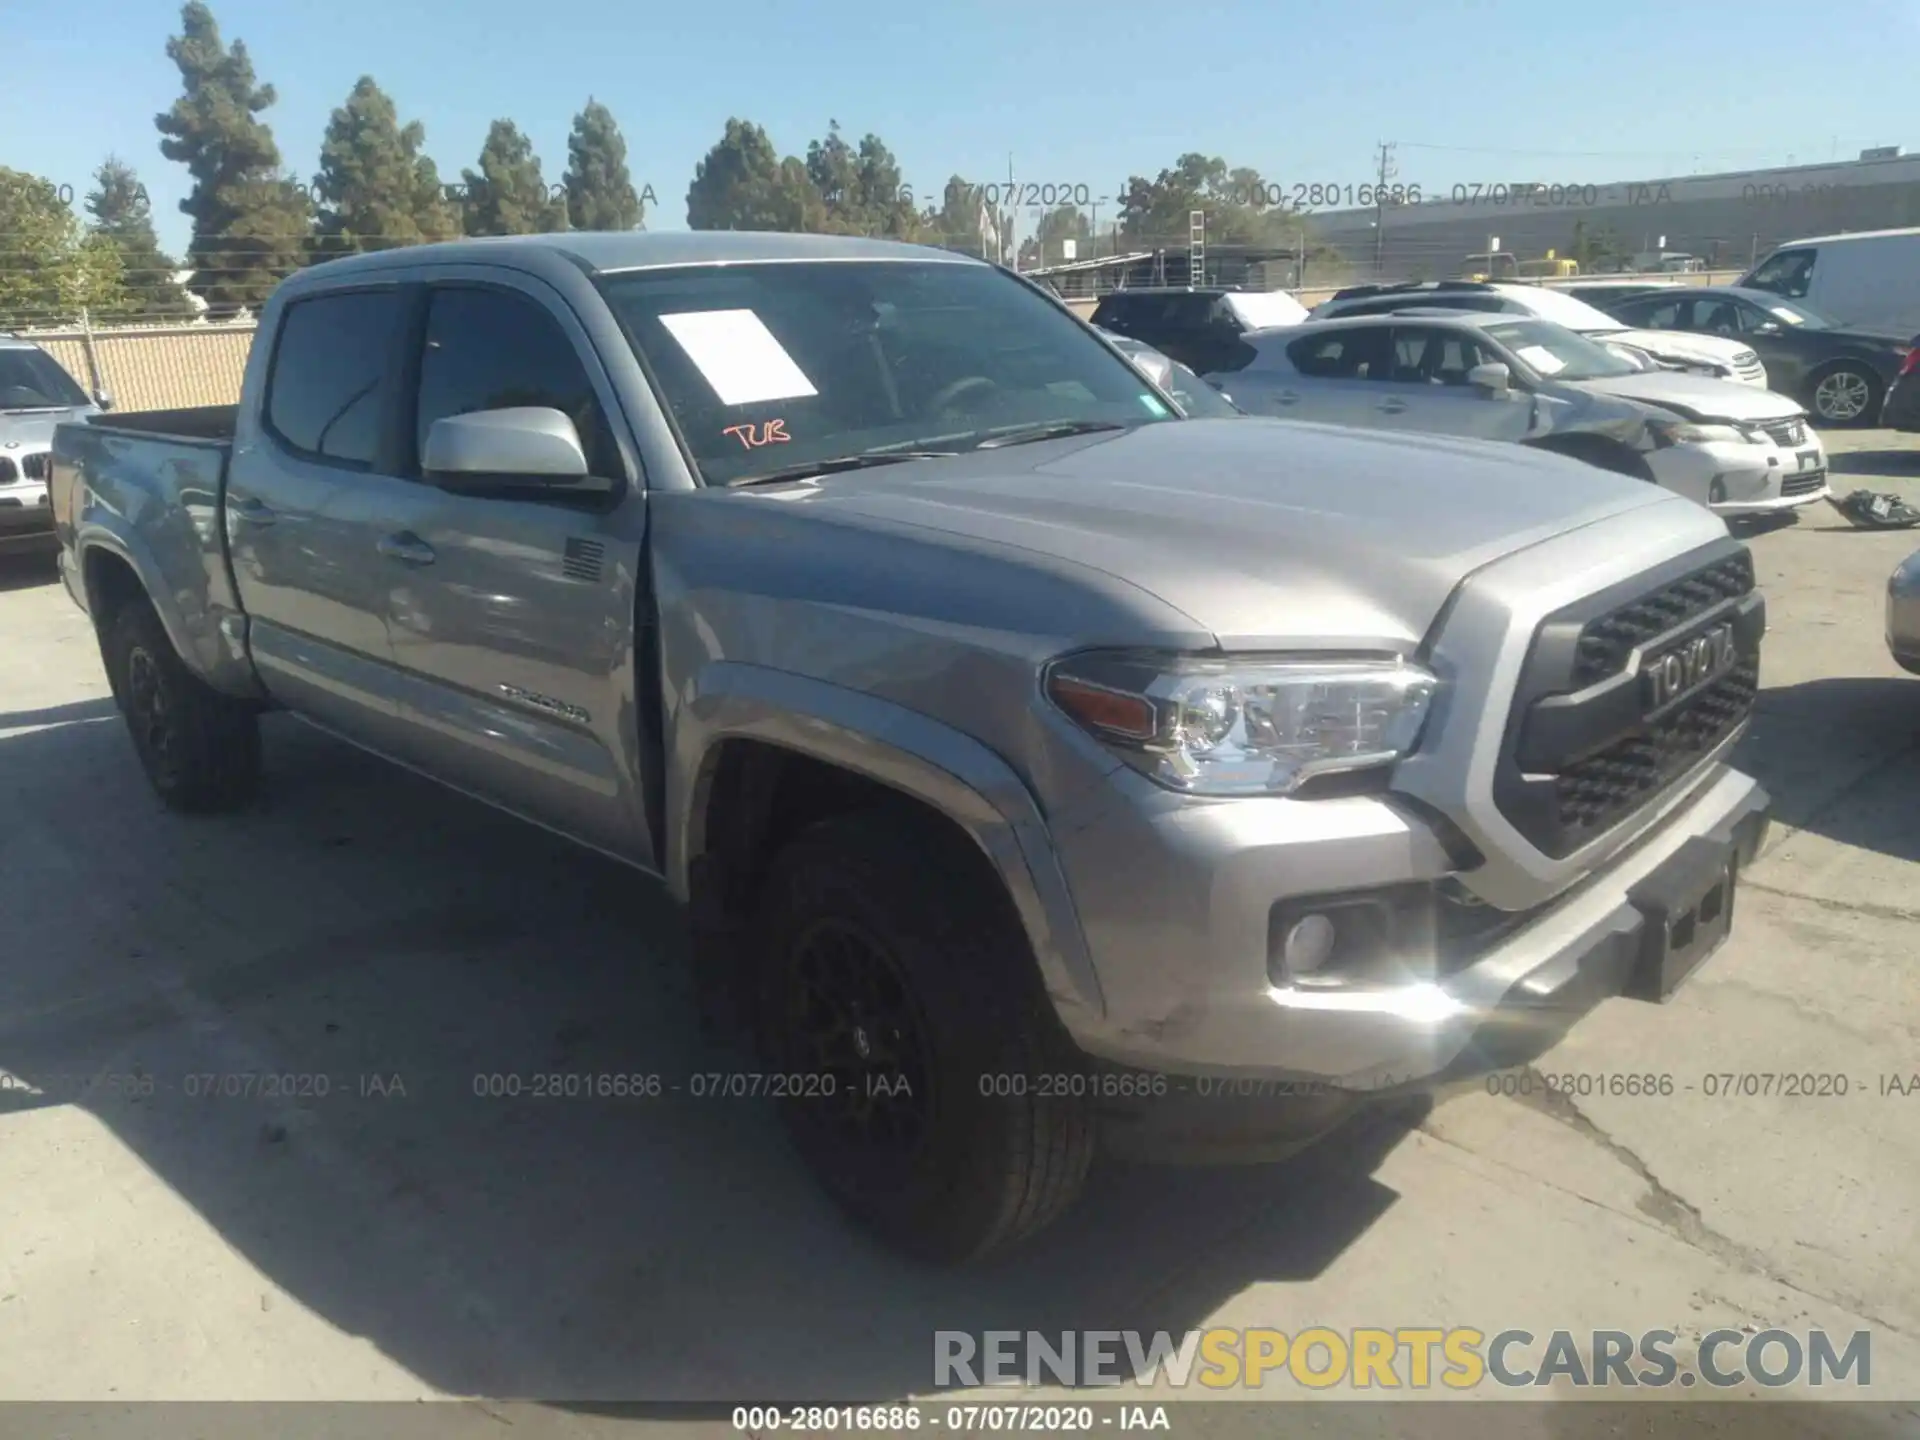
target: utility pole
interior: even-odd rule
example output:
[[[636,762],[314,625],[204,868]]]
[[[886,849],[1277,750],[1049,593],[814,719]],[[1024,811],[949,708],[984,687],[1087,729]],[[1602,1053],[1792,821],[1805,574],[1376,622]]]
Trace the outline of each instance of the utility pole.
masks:
[[[1376,281],[1383,279],[1386,203],[1385,194],[1389,180],[1398,173],[1393,154],[1397,144],[1383,141],[1379,143],[1378,182],[1376,189],[1374,277]]]
[[[1015,185],[1013,156],[1010,151],[1009,164],[1008,197],[1006,201],[1007,233],[1001,237],[1003,246],[1011,250],[1011,264],[1017,274],[1019,267],[1019,251],[1017,241],[1017,192]]]

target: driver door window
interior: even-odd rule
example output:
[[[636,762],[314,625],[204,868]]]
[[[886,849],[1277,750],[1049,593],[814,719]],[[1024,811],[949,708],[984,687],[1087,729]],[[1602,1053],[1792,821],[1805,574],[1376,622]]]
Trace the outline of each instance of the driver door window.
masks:
[[[1736,335],[1740,330],[1739,308],[1731,301],[1697,300],[1693,302],[1694,321],[1686,328],[1703,333],[1726,336]]]
[[[605,477],[621,477],[623,469],[607,418],[577,352],[554,318],[531,297],[493,288],[444,287],[433,291],[422,355],[415,430],[417,447],[422,453],[432,425],[441,418],[502,408],[537,406],[560,410],[574,421],[592,473]]]
[[[1765,290],[1793,299],[1806,298],[1817,253],[1812,250],[1790,250],[1774,255],[1760,266],[1747,283],[1753,288]]]

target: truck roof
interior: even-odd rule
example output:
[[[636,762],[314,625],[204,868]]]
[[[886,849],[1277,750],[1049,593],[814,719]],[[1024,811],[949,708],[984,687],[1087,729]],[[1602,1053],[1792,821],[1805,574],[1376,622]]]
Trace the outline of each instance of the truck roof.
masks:
[[[596,274],[689,265],[797,261],[942,261],[961,264],[985,264],[974,257],[922,245],[860,237],[777,232],[683,231],[679,232],[577,232],[473,238],[372,252],[325,262],[303,273],[333,277],[352,271],[422,263],[498,263],[508,251],[526,259],[537,253],[560,256]]]

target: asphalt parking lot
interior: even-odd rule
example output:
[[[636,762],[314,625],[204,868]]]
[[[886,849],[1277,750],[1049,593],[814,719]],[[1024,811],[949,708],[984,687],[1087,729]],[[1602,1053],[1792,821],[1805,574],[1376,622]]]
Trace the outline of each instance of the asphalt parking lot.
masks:
[[[1882,642],[1883,583],[1920,532],[1862,533],[1824,507],[1753,541],[1772,617],[1761,709],[1743,760],[1774,792],[1778,827],[1745,881],[1733,940],[1668,1006],[1609,1001],[1537,1068],[1563,1074],[1672,1074],[1675,1094],[1529,1101],[1468,1089],[1405,1125],[1368,1127],[1286,1166],[1211,1172],[1112,1169],[1068,1222],[1001,1266],[956,1278],[908,1269],[842,1227],[753,1102],[487,1099],[474,1094],[474,1076],[558,1071],[690,1074],[726,1063],[696,1036],[670,910],[628,872],[283,720],[268,726],[269,796],[245,816],[194,822],[163,813],[140,779],[87,626],[43,564],[7,563],[0,589],[0,1066],[36,1087],[0,1089],[0,1400],[576,1398],[583,1425],[600,1402],[777,1398],[898,1399],[930,1388],[931,1332],[1327,1325],[1704,1331],[1729,1326],[1872,1330],[1876,1396],[1920,1400],[1920,1003],[1920,681],[1895,669]],[[1882,431],[1831,435],[1840,490],[1863,484],[1920,503],[1920,443]],[[1706,1095],[1709,1073],[1845,1075],[1846,1096]],[[193,1075],[308,1076],[296,1098],[191,1094]],[[156,1076],[155,1094],[128,1093],[118,1076]]]

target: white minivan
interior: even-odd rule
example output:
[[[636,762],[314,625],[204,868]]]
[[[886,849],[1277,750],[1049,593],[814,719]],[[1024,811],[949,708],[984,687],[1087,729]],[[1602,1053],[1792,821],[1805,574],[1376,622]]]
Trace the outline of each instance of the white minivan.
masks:
[[[1904,335],[1920,332],[1920,227],[1824,236],[1793,241],[1776,249],[1737,283],[1743,287],[1768,291],[1798,301],[1830,320],[1835,328],[1857,328]]]

